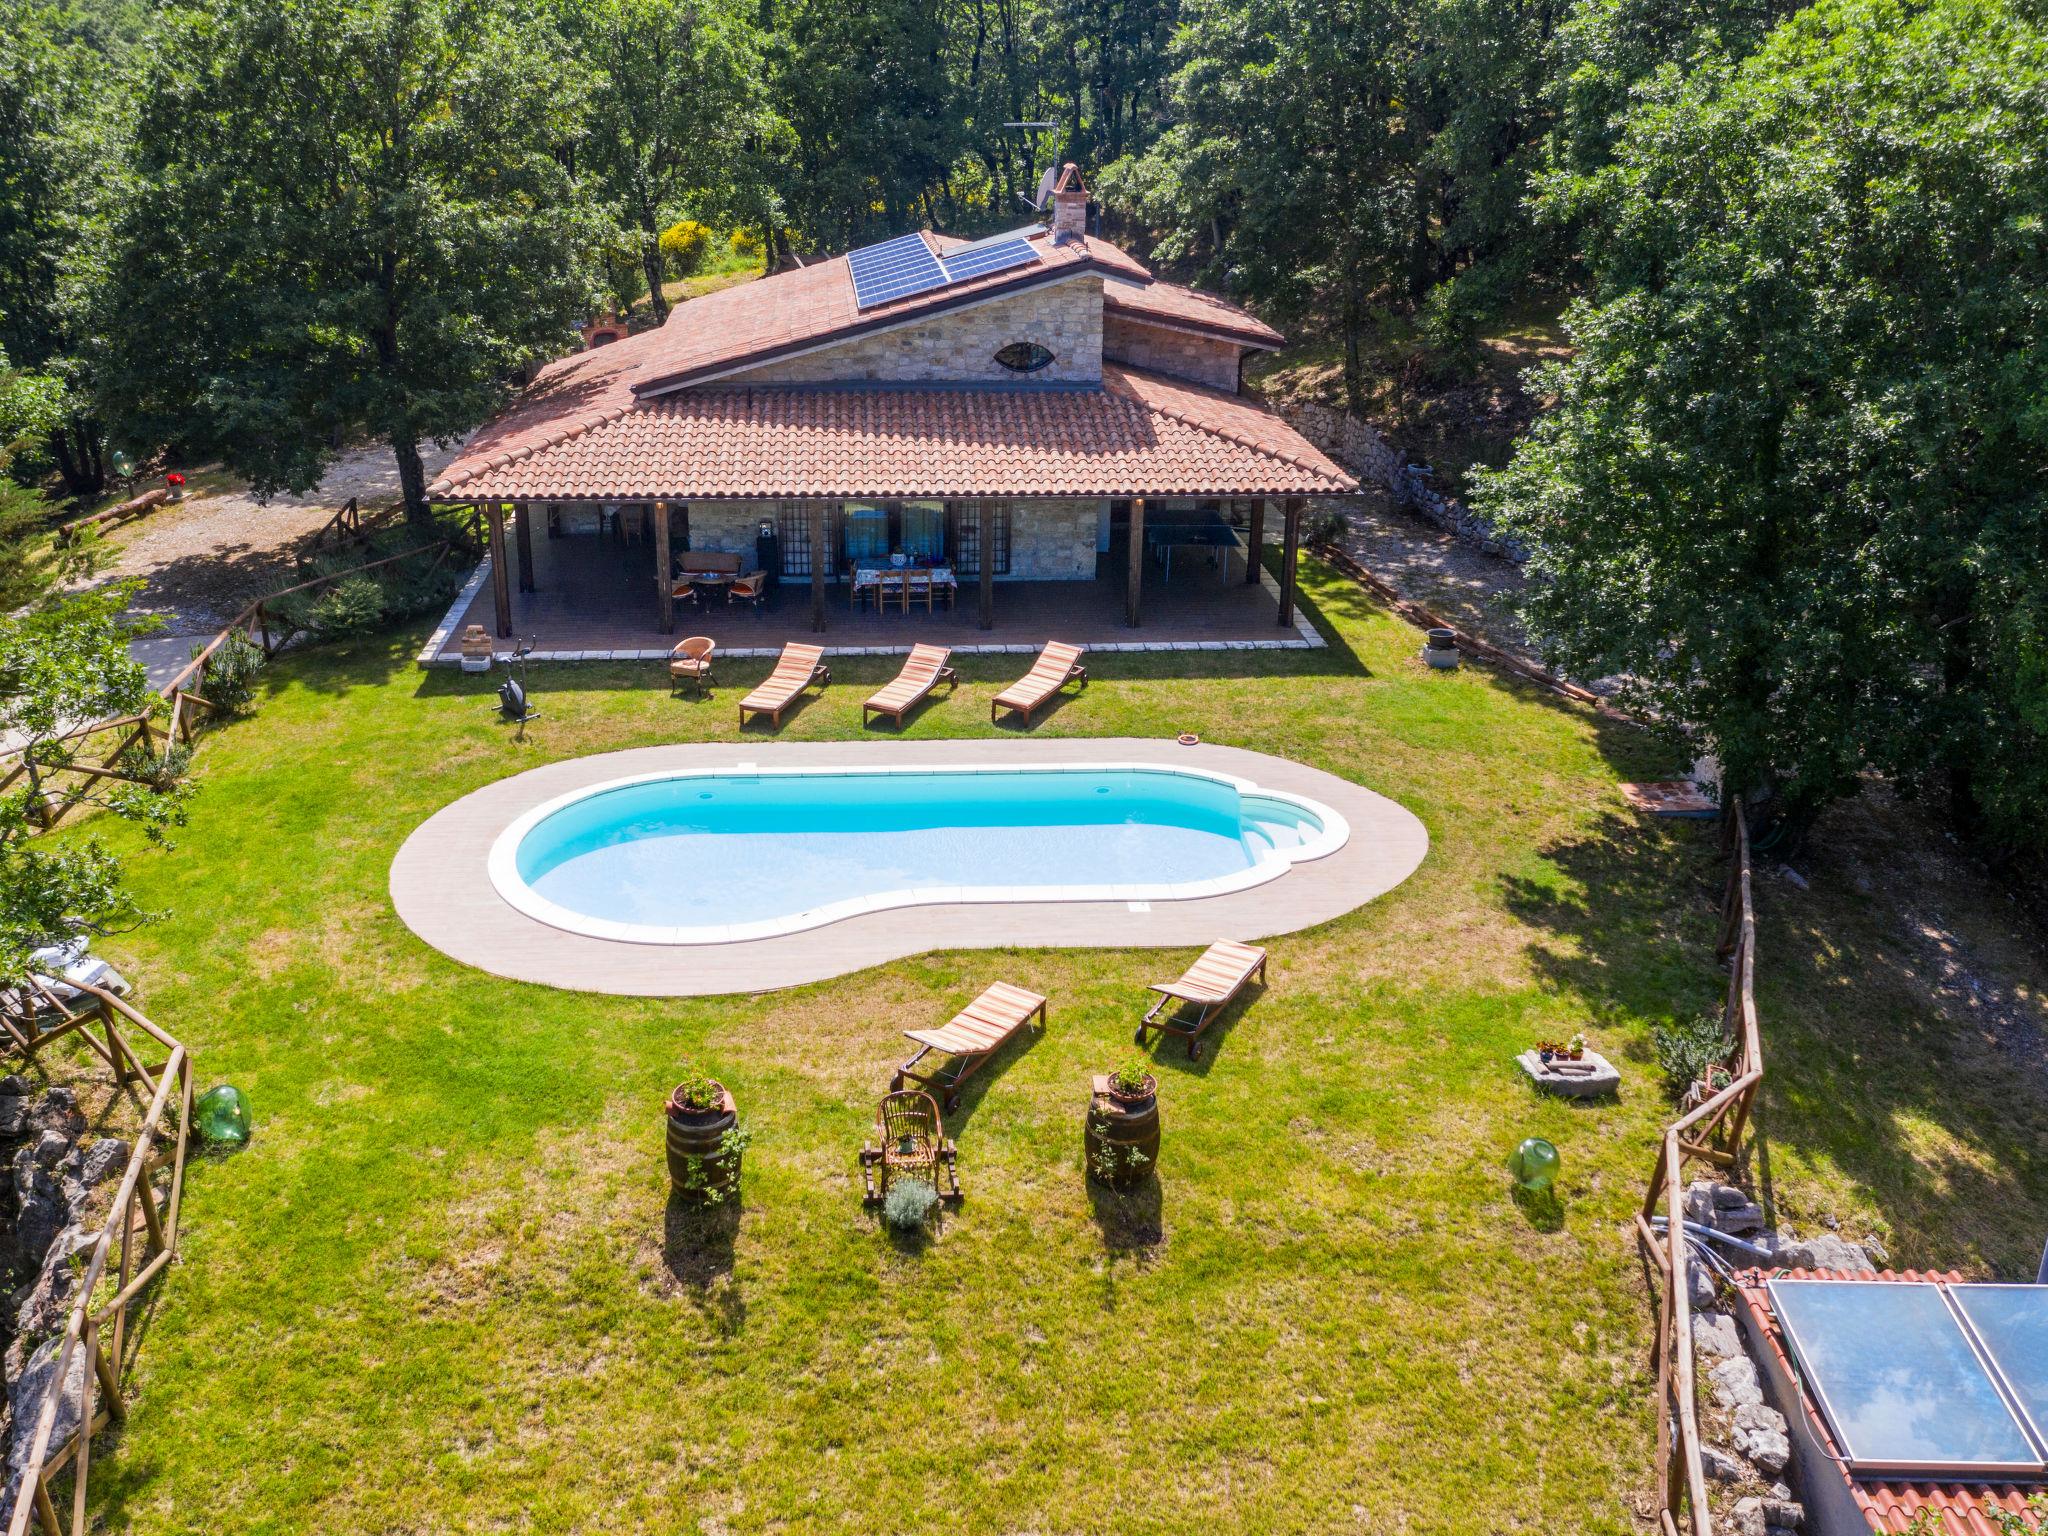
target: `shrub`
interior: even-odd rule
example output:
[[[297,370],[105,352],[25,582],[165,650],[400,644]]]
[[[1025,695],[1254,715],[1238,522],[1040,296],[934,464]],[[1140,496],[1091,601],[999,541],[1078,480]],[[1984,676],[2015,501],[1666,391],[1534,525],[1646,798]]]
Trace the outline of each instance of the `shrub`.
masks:
[[[686,278],[702,268],[709,250],[711,231],[697,221],[686,219],[676,223],[660,234],[659,247],[665,271],[673,278]]]
[[[751,259],[760,259],[765,251],[764,237],[757,231],[743,227],[734,230],[729,238],[729,248],[734,255]]]
[[[317,595],[306,615],[306,628],[322,638],[335,638],[368,633],[376,629],[386,613],[384,589],[373,576],[355,576],[337,583]]]
[[[883,1221],[898,1232],[913,1232],[922,1228],[939,1202],[940,1197],[936,1189],[924,1180],[915,1178],[901,1178],[892,1182],[883,1205]]]
[[[239,715],[249,710],[254,694],[254,676],[265,661],[262,649],[238,628],[230,631],[209,662],[201,692],[206,699],[225,713]],[[205,649],[196,645],[192,653],[195,658]]]
[[[1653,1030],[1653,1043],[1660,1064],[1668,1079],[1667,1086],[1674,1096],[1681,1095],[1694,1083],[1725,1062],[1732,1048],[1718,1015],[1709,1013],[1687,1020],[1676,1020],[1656,1025]]]
[[[368,633],[383,626],[444,608],[463,581],[463,572],[454,557],[437,560],[431,554],[381,565],[363,575],[345,574],[440,539],[442,532],[419,530],[403,522],[353,546],[312,560],[302,579],[344,576],[332,586],[293,595],[276,604],[277,615],[321,641]]]

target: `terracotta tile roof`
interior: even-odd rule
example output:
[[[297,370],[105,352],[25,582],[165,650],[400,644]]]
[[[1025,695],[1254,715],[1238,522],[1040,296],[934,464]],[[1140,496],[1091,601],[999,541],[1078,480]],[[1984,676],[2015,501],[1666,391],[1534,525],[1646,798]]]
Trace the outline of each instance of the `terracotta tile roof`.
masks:
[[[1092,271],[1150,278],[1143,267],[1114,245],[1093,238],[1053,244],[1046,234],[1031,239],[1040,261],[863,310],[857,307],[846,257],[841,256],[711,293],[676,307],[643,354],[641,375],[635,386],[642,394],[676,388],[837,339],[842,339],[999,294],[1018,291]],[[961,243],[926,234],[927,242],[942,254]]]
[[[2034,1487],[2004,1482],[1936,1482],[1860,1476],[1837,1459],[1830,1463],[1844,1479],[1873,1531],[1894,1534],[1908,1530],[1918,1509],[1936,1510],[1949,1536],[1998,1536],[1998,1529],[1984,1516],[1983,1505],[1988,1498],[2002,1509],[2032,1520],[2027,1497]],[[1798,1379],[1770,1304],[1764,1282],[1773,1274],[1787,1278],[1873,1281],[1941,1281],[1961,1284],[1968,1278],[1959,1272],[1859,1272],[1791,1269],[1774,1271],[1750,1270],[1737,1276],[1739,1294],[1788,1379]],[[1802,1391],[1800,1400],[1816,1443],[1832,1458],[1841,1454],[1811,1397]],[[1812,1475],[1824,1475],[1824,1469],[1813,1468]]]
[[[1248,400],[1108,364],[1102,389],[1039,390],[906,387],[706,386],[648,399],[620,398],[616,370],[570,371],[538,385],[568,409],[560,417],[531,414],[528,401],[479,439],[431,489],[464,500],[971,496],[1256,496],[1342,494],[1357,482],[1274,415]],[[630,343],[583,356],[597,359]]]
[[[1134,320],[1147,321],[1224,336],[1245,345],[1270,350],[1285,344],[1285,336],[1252,314],[1220,298],[1177,284],[1155,279],[1143,284],[1112,280],[1104,284],[1104,310],[1127,315]]]

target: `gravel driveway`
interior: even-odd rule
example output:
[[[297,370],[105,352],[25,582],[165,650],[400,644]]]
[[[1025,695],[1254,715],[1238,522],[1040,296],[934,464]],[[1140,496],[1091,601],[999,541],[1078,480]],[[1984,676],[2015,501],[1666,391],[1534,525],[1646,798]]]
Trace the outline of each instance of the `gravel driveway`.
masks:
[[[387,446],[351,449],[334,464],[320,486],[306,496],[281,495],[264,504],[243,490],[193,491],[184,502],[162,508],[108,536],[111,560],[97,581],[140,578],[147,584],[130,611],[161,616],[164,627],[130,646],[157,685],[169,680],[187,661],[195,643],[216,633],[252,600],[293,582],[298,552],[352,495],[365,513],[399,506],[398,468]],[[457,449],[436,450],[429,447],[423,454],[429,480],[454,456]]]

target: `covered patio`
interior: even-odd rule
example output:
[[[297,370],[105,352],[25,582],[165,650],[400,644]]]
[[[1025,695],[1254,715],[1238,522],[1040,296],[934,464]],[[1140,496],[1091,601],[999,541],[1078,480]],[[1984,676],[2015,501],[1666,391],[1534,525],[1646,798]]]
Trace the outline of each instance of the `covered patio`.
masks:
[[[1322,640],[1291,602],[1292,549],[1298,544],[1301,512],[1276,507],[1270,520],[1242,502],[1233,511],[1197,525],[1146,523],[1143,505],[1115,506],[1106,549],[1091,553],[1092,573],[1079,580],[1015,579],[994,573],[984,583],[971,558],[937,567],[952,583],[915,579],[905,609],[903,588],[889,579],[856,592],[845,572],[779,576],[761,604],[731,601],[723,585],[657,581],[656,572],[681,560],[678,537],[660,551],[657,520],[628,509],[610,517],[593,508],[545,513],[533,504],[496,511],[493,556],[481,566],[419,657],[423,664],[453,664],[460,660],[462,635],[474,624],[493,637],[499,653],[530,642],[535,659],[656,659],[684,635],[708,635],[725,655],[776,650],[790,638],[820,639],[832,650],[904,651],[923,641],[963,651],[1034,649],[1050,636],[1098,649],[1265,649],[1317,647]],[[1262,544],[1273,527],[1280,578],[1247,556],[1255,522]],[[1185,545],[1166,541],[1185,536],[1202,541]]]

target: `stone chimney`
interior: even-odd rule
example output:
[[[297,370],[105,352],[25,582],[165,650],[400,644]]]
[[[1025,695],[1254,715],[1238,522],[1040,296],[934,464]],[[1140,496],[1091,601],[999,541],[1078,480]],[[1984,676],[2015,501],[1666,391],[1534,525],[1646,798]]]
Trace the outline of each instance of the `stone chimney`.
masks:
[[[1085,237],[1089,194],[1074,163],[1070,162],[1064,165],[1051,194],[1053,212],[1052,235],[1055,245]]]

